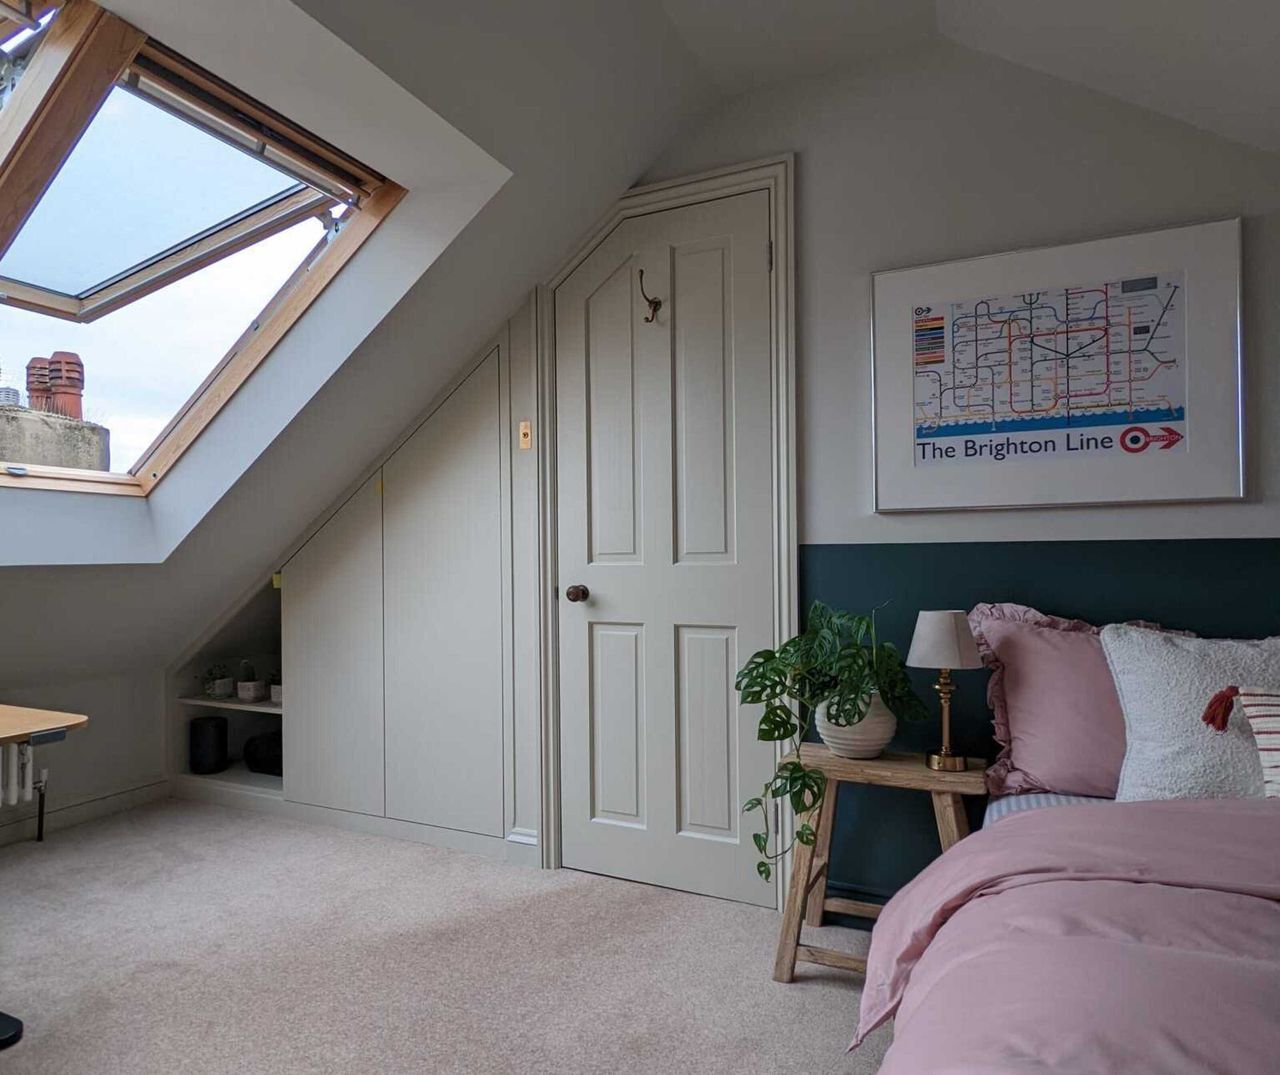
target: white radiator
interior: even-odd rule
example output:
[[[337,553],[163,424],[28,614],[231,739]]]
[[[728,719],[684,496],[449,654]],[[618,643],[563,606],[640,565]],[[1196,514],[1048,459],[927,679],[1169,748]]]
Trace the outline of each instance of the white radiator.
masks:
[[[34,757],[31,744],[7,744],[0,748],[3,752],[3,757],[0,761],[0,804],[11,806],[32,800],[35,786]]]

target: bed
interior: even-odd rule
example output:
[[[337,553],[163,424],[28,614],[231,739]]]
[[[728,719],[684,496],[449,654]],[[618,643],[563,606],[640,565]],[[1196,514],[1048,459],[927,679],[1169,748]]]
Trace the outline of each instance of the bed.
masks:
[[[892,1017],[896,1031],[881,1074],[1077,1072],[1081,1073],[1198,1072],[1214,1075],[1260,1075],[1280,1069],[1280,800],[1251,798],[1057,804],[1019,803],[934,862],[887,904],[874,932],[855,1043]]]
[[[983,827],[988,827],[1000,820],[1029,810],[1052,806],[1100,804],[1113,801],[1107,798],[1051,792],[1040,792],[989,798],[984,814]]]

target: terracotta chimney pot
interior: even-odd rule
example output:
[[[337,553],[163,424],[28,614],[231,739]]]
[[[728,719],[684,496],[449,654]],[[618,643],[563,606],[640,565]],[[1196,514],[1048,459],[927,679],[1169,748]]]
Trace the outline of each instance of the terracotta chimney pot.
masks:
[[[51,399],[49,408],[62,416],[82,420],[82,400],[84,385],[84,373],[83,364],[78,354],[62,351],[55,351],[48,360],[48,380]]]
[[[42,357],[34,357],[27,363],[27,384],[28,408],[34,411],[46,411],[50,409],[49,366],[49,359]]]

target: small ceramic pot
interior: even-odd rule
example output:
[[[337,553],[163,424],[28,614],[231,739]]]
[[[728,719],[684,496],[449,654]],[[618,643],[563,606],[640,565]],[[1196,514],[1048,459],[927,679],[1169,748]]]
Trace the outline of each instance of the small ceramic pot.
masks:
[[[871,759],[881,755],[896,732],[897,719],[877,693],[872,693],[867,714],[858,723],[847,726],[833,724],[826,718],[827,707],[825,703],[817,708],[815,721],[819,734],[832,753],[842,757],[857,759]]]
[[[256,702],[264,700],[267,696],[267,686],[265,682],[260,680],[242,681],[236,683],[237,698],[243,702]]]
[[[270,686],[270,699],[273,704],[282,705],[282,684],[274,684]]]

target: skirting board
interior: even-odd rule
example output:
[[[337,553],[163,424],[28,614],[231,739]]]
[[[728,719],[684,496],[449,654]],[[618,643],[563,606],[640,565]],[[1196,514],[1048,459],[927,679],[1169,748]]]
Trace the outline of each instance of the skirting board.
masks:
[[[537,845],[434,826],[287,801],[275,793],[243,789],[189,776],[177,776],[171,784],[174,797],[260,812],[313,824],[328,825],[351,831],[405,840],[480,854],[514,864],[539,867],[541,863]]]
[[[168,780],[161,780],[153,783],[79,803],[47,809],[45,823],[47,840],[50,833],[95,819],[170,797],[170,785]],[[31,803],[29,816],[15,816],[10,821],[4,814],[0,814],[0,846],[35,838],[37,823],[34,803]]]

